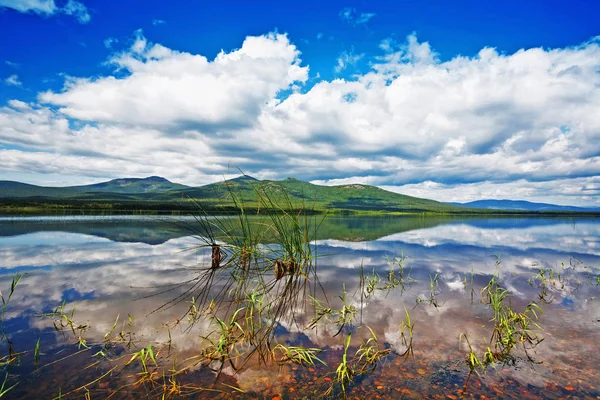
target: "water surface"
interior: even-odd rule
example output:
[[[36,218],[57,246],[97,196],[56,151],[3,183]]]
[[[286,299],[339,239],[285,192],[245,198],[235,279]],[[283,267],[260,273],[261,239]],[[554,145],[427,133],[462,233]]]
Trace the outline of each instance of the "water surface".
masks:
[[[219,368],[220,374],[186,361],[197,356],[215,330],[214,320],[201,320],[192,326],[188,322],[191,298],[201,289],[191,283],[210,262],[210,252],[197,246],[203,242],[193,233],[194,218],[118,217],[64,217],[0,218],[0,288],[6,299],[14,276],[24,274],[4,312],[3,355],[8,357],[7,337],[20,360],[4,367],[14,398],[52,398],[62,394],[67,398],[81,398],[89,390],[93,398],[112,393],[114,398],[161,397],[163,382],[137,384],[139,368],[135,362],[125,367],[132,354],[152,343],[161,363],[187,367],[180,376],[182,385],[191,384],[189,391],[180,388],[179,394],[188,394],[191,398],[270,397],[294,398],[323,397],[334,382],[346,338],[351,335],[351,356],[373,330],[381,349],[391,350],[371,373],[359,375],[345,388],[349,397],[379,396],[383,398],[488,397],[521,398],[596,398],[600,393],[598,338],[600,333],[599,277],[600,271],[600,225],[595,219],[559,219],[525,218],[474,219],[406,217],[382,218],[328,218],[320,223],[314,244],[319,288],[313,293],[319,301],[329,300],[332,307],[340,307],[343,299],[358,310],[354,319],[342,327],[330,322],[308,330],[316,311],[306,298],[289,311],[294,316],[277,322],[276,342],[323,349],[319,356],[324,363],[313,366],[264,364],[251,359],[240,368]],[[513,364],[498,363],[483,372],[471,373],[466,361],[468,349],[464,340],[459,345],[459,335],[466,334],[477,354],[489,346],[493,313],[480,299],[480,291],[495,274],[503,287],[510,291],[510,306],[520,312],[533,300],[543,309],[534,331],[544,340],[531,351],[532,361],[522,352],[516,351]],[[391,265],[404,256],[405,286],[364,295],[364,277],[378,275],[384,283]],[[405,350],[401,328],[408,312],[414,325],[413,357],[400,357]],[[118,324],[111,337],[121,332],[129,337],[113,347],[107,361],[99,354],[118,316]],[[82,330],[56,324],[57,316],[40,316],[52,312],[63,303],[63,312]],[[342,392],[338,384],[329,396],[336,397]],[[545,270],[544,285],[538,274]],[[433,282],[435,302],[430,301]],[[222,281],[209,293],[217,293]]]

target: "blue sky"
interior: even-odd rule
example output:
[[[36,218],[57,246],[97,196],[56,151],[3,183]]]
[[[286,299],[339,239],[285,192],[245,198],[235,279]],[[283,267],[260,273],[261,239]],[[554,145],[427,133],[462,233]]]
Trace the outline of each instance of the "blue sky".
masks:
[[[451,201],[504,198],[551,201],[563,204],[600,205],[600,49],[600,28],[595,17],[600,14],[600,3],[591,1],[505,1],[501,2],[445,1],[313,2],[219,2],[0,0],[0,178],[50,185],[91,183],[118,177],[160,175],[177,182],[198,186],[236,174],[238,168],[259,178],[281,179],[290,175],[319,184],[368,183],[406,194]]]

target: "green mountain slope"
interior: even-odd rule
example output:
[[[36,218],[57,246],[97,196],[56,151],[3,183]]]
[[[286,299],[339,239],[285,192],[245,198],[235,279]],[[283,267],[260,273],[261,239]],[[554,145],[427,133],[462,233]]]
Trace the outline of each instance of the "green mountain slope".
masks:
[[[290,178],[277,182],[296,197],[312,201],[328,208],[376,211],[429,211],[446,212],[456,210],[455,206],[445,204],[436,201],[413,197],[391,192],[369,185],[353,184],[337,186],[320,186]]]
[[[242,176],[237,178],[200,187],[181,190],[177,193],[182,198],[216,206],[234,206],[234,198],[243,201],[246,206],[252,208],[269,207],[271,202],[283,207],[302,208],[320,210],[381,211],[388,212],[465,212],[464,208],[435,201],[413,197],[387,191],[373,186],[356,184],[337,186],[321,186],[291,178],[280,181],[264,180],[260,181],[248,176]],[[168,200],[169,192],[155,198],[157,200]],[[263,201],[258,202],[261,196]]]
[[[261,209],[277,207],[288,209],[307,209],[319,212],[326,210],[360,212],[423,212],[446,213],[468,213],[474,210],[445,203],[393,193],[373,186],[356,184],[337,186],[321,186],[291,178],[280,181],[265,180],[261,181],[246,175],[232,179],[198,187],[190,187],[174,183],[159,177],[152,177],[141,179],[118,179],[93,185],[58,188],[34,186],[16,182],[0,181],[0,205],[7,209],[17,209],[27,207],[45,209],[49,208],[68,209],[95,208],[118,210],[174,210],[193,211],[200,207],[212,213],[227,211],[235,211],[241,201],[247,209]]]
[[[38,197],[55,198],[63,198],[80,197],[84,194],[95,193],[126,194],[161,193],[171,190],[185,189],[190,187],[184,185],[173,183],[164,178],[154,176],[146,178],[134,178],[116,179],[109,181],[96,184],[88,185],[64,187],[47,187],[32,185],[11,181],[0,181],[0,198]]]
[[[72,193],[68,188],[52,187],[45,187],[33,185],[12,181],[0,181],[0,198],[29,197],[41,196],[44,197],[62,197],[71,195]]]
[[[163,192],[170,190],[177,190],[189,188],[189,186],[184,185],[171,182],[164,178],[155,176],[144,178],[134,178],[116,179],[106,182],[91,185],[81,186],[75,186],[70,188],[80,192],[91,192],[114,193],[128,194],[151,193]]]

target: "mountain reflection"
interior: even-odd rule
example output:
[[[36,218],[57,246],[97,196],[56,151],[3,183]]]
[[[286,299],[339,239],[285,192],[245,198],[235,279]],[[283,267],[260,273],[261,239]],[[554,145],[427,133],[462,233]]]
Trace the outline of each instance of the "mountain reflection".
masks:
[[[594,349],[599,330],[600,306],[597,299],[599,288],[590,282],[595,267],[600,266],[600,224],[592,220],[499,220],[495,221],[443,219],[368,219],[361,221],[339,218],[328,221],[325,230],[330,235],[321,234],[315,244],[318,252],[318,276],[325,293],[333,300],[344,288],[351,296],[359,289],[361,268],[365,275],[376,273],[385,276],[393,259],[405,256],[405,272],[416,281],[402,290],[381,291],[366,300],[354,295],[351,302],[360,310],[360,318],[399,353],[404,351],[399,328],[408,309],[415,323],[415,358],[447,363],[450,354],[458,355],[458,335],[465,333],[478,345],[486,343],[488,330],[481,327],[490,321],[489,309],[479,302],[479,291],[494,273],[498,273],[503,283],[512,293],[512,306],[522,308],[531,300],[539,300],[539,288],[528,281],[542,268],[551,268],[564,273],[561,285],[549,287],[549,300],[539,321],[547,333],[543,344],[536,348],[535,357],[541,361],[552,360],[524,373],[514,374],[508,369],[496,373],[503,376],[511,376],[526,385],[543,386],[552,378],[552,370],[582,370],[598,364],[600,357]],[[208,324],[197,326],[193,336],[183,327],[167,332],[164,322],[182,319],[189,305],[189,300],[152,313],[187,289],[176,284],[193,279],[199,267],[210,264],[210,253],[196,249],[200,242],[180,229],[163,229],[164,236],[149,234],[152,230],[165,228],[164,223],[135,221],[140,227],[112,221],[93,226],[87,221],[60,223],[0,221],[0,287],[7,288],[16,272],[25,274],[6,311],[5,320],[22,319],[28,321],[24,330],[49,330],[53,324],[37,315],[54,309],[64,301],[78,310],[76,315],[91,323],[85,337],[100,343],[118,316],[134,315],[139,335],[163,341],[170,337],[175,348],[184,353],[202,347],[202,335],[210,334]],[[303,335],[315,346],[336,349],[341,345],[335,327],[313,330],[304,329],[314,316],[314,310],[293,310],[294,318],[281,320],[281,331],[288,335]],[[437,275],[439,279],[438,307],[417,303],[417,298],[427,298],[430,280]],[[247,378],[261,371],[243,372],[238,381],[244,390],[252,390],[256,380]],[[474,280],[474,302],[470,301],[470,275]],[[567,339],[571,344],[567,353],[563,347]],[[575,367],[571,361],[575,356],[581,361]],[[147,237],[160,238],[147,243]]]

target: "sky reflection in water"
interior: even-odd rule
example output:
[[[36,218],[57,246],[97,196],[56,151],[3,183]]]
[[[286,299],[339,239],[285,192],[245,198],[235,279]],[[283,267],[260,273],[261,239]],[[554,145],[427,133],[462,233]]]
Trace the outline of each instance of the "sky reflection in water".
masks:
[[[423,366],[434,368],[445,365],[456,367],[466,353],[458,348],[458,336],[465,332],[477,346],[486,346],[489,339],[489,309],[479,302],[479,291],[496,271],[512,294],[511,305],[519,310],[532,300],[539,301],[539,289],[527,282],[543,267],[563,272],[563,282],[549,288],[550,304],[541,304],[545,312],[539,321],[545,330],[545,341],[535,349],[535,358],[544,363],[536,365],[523,364],[519,370],[504,368],[492,373],[483,382],[511,378],[521,383],[543,389],[553,382],[570,385],[569,376],[579,375],[583,377],[576,390],[589,395],[600,382],[586,371],[595,369],[600,360],[597,350],[597,339],[600,332],[600,308],[595,277],[600,266],[600,223],[590,220],[499,219],[495,220],[449,220],[420,229],[389,233],[375,240],[357,241],[323,238],[317,240],[319,279],[331,299],[341,292],[343,282],[349,295],[354,293],[359,283],[360,266],[369,275],[373,270],[385,277],[391,260],[404,254],[406,269],[417,282],[405,291],[380,292],[363,303],[362,321],[370,326],[395,350],[403,351],[398,327],[408,309],[415,323],[415,355],[417,360],[428,360]],[[156,221],[149,222],[153,231],[163,229],[169,233],[160,240],[148,234],[148,227],[130,220],[113,222],[111,234],[97,224],[98,236],[94,236],[93,220],[70,221],[65,225],[27,221],[27,229],[17,221],[0,223],[0,286],[4,293],[15,273],[25,274],[6,312],[7,328],[29,333],[23,337],[35,338],[32,332],[48,331],[52,323],[35,315],[52,310],[65,300],[91,323],[86,336],[91,341],[100,342],[118,315],[135,315],[139,337],[167,340],[168,331],[160,328],[165,321],[182,317],[188,305],[182,304],[154,314],[150,312],[174,297],[176,292],[163,293],[146,299],[142,297],[160,292],[162,288],[193,278],[198,266],[209,262],[208,254],[194,250],[197,240]],[[336,328],[304,331],[313,315],[300,311],[295,324],[283,322],[286,334],[298,334],[309,339],[312,345],[333,349],[340,348],[340,337],[332,337]],[[174,346],[183,354],[201,346],[200,333],[190,335],[182,329],[171,332]],[[427,298],[430,278],[439,274],[439,308],[416,303],[416,297]],[[377,218],[351,221],[340,219],[339,226],[354,227],[345,237],[367,237],[360,230],[377,224]],[[237,374],[238,384],[244,389],[254,390],[260,369]],[[379,380],[395,376],[392,368],[383,366]],[[470,302],[470,273],[474,271],[474,303]],[[119,241],[118,231],[127,232]],[[353,302],[360,307],[360,295]]]

